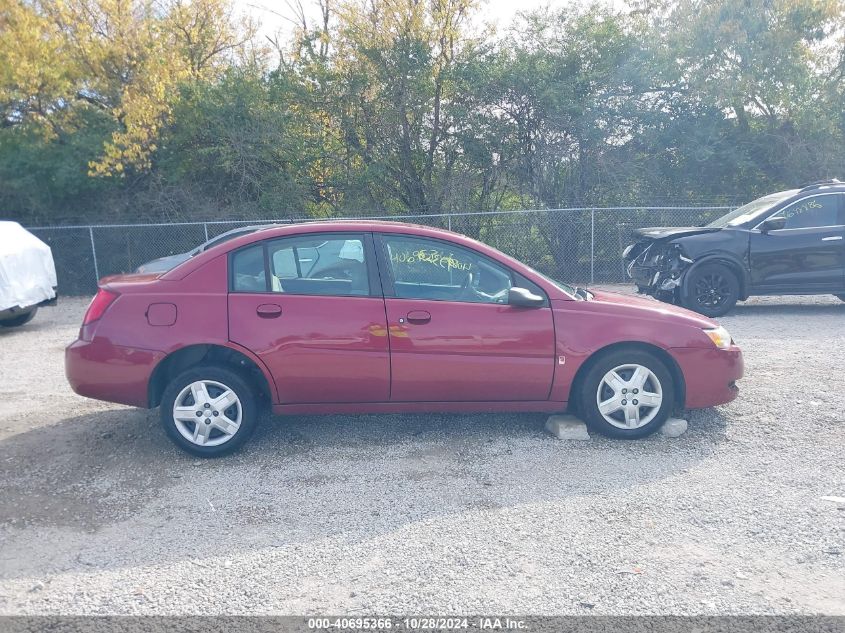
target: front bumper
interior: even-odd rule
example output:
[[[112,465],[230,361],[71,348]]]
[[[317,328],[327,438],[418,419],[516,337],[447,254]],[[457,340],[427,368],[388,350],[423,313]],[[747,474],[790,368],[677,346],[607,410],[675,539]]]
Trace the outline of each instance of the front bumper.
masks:
[[[626,269],[629,276],[638,286],[645,288],[650,288],[655,284],[661,272],[657,267],[651,266],[634,265],[630,262],[626,265]]]
[[[673,348],[669,351],[678,364],[684,377],[686,388],[685,408],[706,408],[734,401],[740,391],[735,382],[742,378],[744,373],[744,362],[741,350],[735,345],[727,349],[709,348]]]
[[[646,291],[651,293],[658,292],[673,292],[681,283],[682,271],[678,270],[672,270],[657,266],[638,265],[629,263],[626,267],[629,276],[641,291]]]
[[[627,274],[636,284],[641,292],[656,295],[660,293],[671,293],[682,284],[682,275],[692,262],[690,258],[684,256],[679,247],[656,242],[646,244],[638,243],[626,250],[625,267]]]
[[[76,393],[86,397],[139,407],[148,407],[148,388],[149,380],[155,367],[166,356],[162,352],[118,346],[103,338],[95,338],[91,341],[77,340],[65,349],[65,371],[68,382]]]

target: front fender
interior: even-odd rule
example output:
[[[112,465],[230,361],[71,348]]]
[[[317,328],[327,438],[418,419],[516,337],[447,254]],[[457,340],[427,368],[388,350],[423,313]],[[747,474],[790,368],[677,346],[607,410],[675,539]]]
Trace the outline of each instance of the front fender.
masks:
[[[684,276],[697,267],[706,263],[721,262],[729,266],[737,275],[740,281],[740,299],[746,299],[750,286],[749,259],[749,234],[747,230],[730,227],[716,232],[679,238],[673,241],[687,257],[695,261],[684,271]],[[681,285],[682,294],[685,284]]]
[[[687,298],[688,286],[686,283],[686,279],[694,270],[703,265],[710,263],[720,263],[729,267],[737,276],[740,282],[740,299],[744,300],[748,298],[748,290],[750,287],[750,275],[744,260],[735,254],[727,251],[711,253],[701,257],[683,271],[681,279],[680,292]]]

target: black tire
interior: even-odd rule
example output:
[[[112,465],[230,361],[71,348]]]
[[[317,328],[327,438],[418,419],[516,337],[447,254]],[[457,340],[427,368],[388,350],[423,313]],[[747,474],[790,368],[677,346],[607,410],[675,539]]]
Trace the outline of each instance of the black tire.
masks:
[[[220,457],[231,453],[239,449],[254,431],[258,421],[258,409],[254,391],[248,382],[239,374],[229,369],[215,366],[197,366],[182,373],[169,384],[163,393],[160,408],[161,421],[166,434],[179,447],[189,453],[201,457]],[[229,424],[225,420],[236,419],[234,405],[219,411],[212,418],[211,414],[216,410],[213,406],[201,407],[194,400],[192,395],[182,393],[189,385],[201,381],[219,384],[234,392],[240,412],[240,423],[229,439],[215,445],[201,445],[190,440],[181,433],[180,428],[189,433],[193,431],[200,422],[177,422],[174,416],[174,407],[178,396],[182,405],[204,411],[209,408],[209,413],[197,418],[207,425],[201,429],[208,434],[207,441],[215,442],[227,434],[217,428],[217,424]],[[206,385],[206,392],[213,397],[222,395],[222,390],[214,385]]]
[[[693,268],[685,277],[681,293],[681,302],[684,307],[709,317],[718,317],[727,314],[735,305],[739,298],[740,288],[740,283],[735,273],[727,266],[717,263],[709,263]]]
[[[36,315],[38,308],[33,308],[29,311],[14,317],[2,320],[0,320],[0,326],[5,327],[16,327],[21,326],[31,321]]]
[[[592,363],[580,384],[577,395],[579,413],[591,430],[612,438],[635,439],[647,436],[658,430],[665,422],[675,406],[675,387],[672,375],[663,361],[654,354],[647,351],[632,348],[618,350],[602,355]],[[657,387],[662,394],[662,400],[659,407],[638,406],[639,413],[647,418],[655,408],[657,413],[647,422],[636,428],[621,428],[607,421],[600,411],[598,401],[600,386],[604,395],[609,386],[603,384],[605,376],[612,370],[624,365],[638,365],[648,369],[660,384],[655,385],[651,376],[642,389],[650,388],[650,393],[656,393]],[[621,413],[622,420],[617,420],[618,424],[624,423],[625,416],[624,412],[613,412],[610,417],[616,419],[617,413]],[[619,374],[626,378],[633,377],[626,375],[626,369]]]

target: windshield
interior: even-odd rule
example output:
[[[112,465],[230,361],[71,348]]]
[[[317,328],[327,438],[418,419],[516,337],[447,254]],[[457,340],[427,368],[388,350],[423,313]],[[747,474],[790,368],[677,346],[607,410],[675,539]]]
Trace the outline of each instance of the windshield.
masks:
[[[790,190],[788,191],[780,192],[762,197],[738,208],[706,225],[708,227],[720,228],[737,226],[752,220],[767,211],[780,202],[795,194],[797,190]]]
[[[548,282],[557,287],[566,293],[573,296],[578,297],[576,290],[576,288],[565,283],[556,280],[540,272],[533,268],[530,268],[533,272]]]

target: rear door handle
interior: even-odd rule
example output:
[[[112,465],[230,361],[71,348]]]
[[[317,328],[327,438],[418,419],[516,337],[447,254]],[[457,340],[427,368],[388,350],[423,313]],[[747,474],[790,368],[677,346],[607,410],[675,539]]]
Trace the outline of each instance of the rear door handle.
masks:
[[[822,238],[822,241],[835,241],[842,240],[844,236],[830,236]]]
[[[430,322],[431,318],[431,314],[427,311],[423,310],[412,310],[407,315],[407,319],[409,323],[416,324],[424,324]]]
[[[275,318],[279,317],[282,313],[282,307],[276,304],[261,304],[256,308],[256,312],[259,317],[264,318]]]

